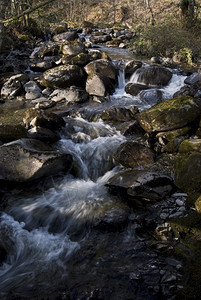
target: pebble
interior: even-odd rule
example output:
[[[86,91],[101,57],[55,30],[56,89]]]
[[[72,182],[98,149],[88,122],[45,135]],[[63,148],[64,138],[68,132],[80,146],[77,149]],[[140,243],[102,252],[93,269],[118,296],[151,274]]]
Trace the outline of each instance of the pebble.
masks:
[[[176,199],[176,204],[179,206],[183,206],[184,204],[184,202],[182,200],[178,199]]]

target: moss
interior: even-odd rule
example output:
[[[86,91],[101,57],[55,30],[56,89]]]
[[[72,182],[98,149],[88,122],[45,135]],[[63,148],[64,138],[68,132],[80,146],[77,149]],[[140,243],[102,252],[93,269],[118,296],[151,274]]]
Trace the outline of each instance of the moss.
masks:
[[[185,153],[195,151],[201,152],[201,139],[195,139],[189,140],[188,139],[184,140],[180,145],[179,150],[180,153]]]
[[[201,292],[201,216],[199,212],[194,212],[187,217],[173,220],[172,219],[170,223],[173,230],[175,236],[179,237],[180,241],[176,246],[175,250],[177,255],[181,256],[184,261],[184,266],[183,283],[184,289],[177,294],[177,299],[199,299]]]

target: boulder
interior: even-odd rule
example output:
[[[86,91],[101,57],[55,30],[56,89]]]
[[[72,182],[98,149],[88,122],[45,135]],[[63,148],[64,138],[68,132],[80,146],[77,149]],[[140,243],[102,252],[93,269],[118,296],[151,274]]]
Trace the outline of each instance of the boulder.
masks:
[[[123,197],[132,201],[136,198],[139,199],[143,199],[154,200],[158,201],[163,199],[172,192],[173,188],[173,183],[172,178],[168,176],[158,172],[152,172],[141,170],[130,170],[119,173],[110,179],[106,186],[108,186],[110,191],[115,194],[118,194]]]
[[[197,83],[201,83],[201,74],[197,72],[194,72],[185,79],[184,83],[189,85],[193,85]]]
[[[79,67],[75,65],[65,65],[63,66],[59,66],[51,69],[44,72],[42,76],[42,82],[41,82],[45,87],[54,88],[52,89],[59,88],[65,88],[69,87],[73,85],[78,86],[82,86],[84,78],[84,74],[83,70]]]
[[[92,36],[90,37],[90,41],[95,44],[101,43],[105,43],[112,40],[112,37],[109,35],[101,35],[97,36]]]
[[[0,165],[1,171],[0,176],[0,180],[16,182],[28,182],[46,176],[51,176],[57,174],[58,172],[65,171],[69,170],[72,164],[72,158],[70,154],[65,154],[53,149],[40,141],[32,139],[21,139],[16,141],[0,146]]]
[[[62,89],[58,89],[56,90],[48,96],[52,99],[52,100],[57,102],[59,100],[57,99],[64,100],[69,103],[80,103],[85,102],[87,101],[89,96],[87,92],[84,89],[80,88],[72,87],[64,90]]]
[[[45,56],[51,56],[58,55],[59,51],[60,45],[59,43],[49,41],[44,43],[40,46],[35,48],[31,54],[30,57],[31,59],[36,58],[43,58]]]
[[[126,204],[117,202],[110,208],[104,210],[104,214],[95,218],[93,222],[93,226],[97,229],[103,231],[107,230],[111,231],[115,231],[124,228],[127,223],[128,223],[129,217],[129,208]]]
[[[63,118],[56,114],[33,108],[30,108],[24,113],[23,122],[25,124],[26,128],[37,127],[37,126],[47,128],[51,130],[57,130],[64,126],[65,126],[65,122],[63,119]]]
[[[154,154],[152,150],[137,142],[124,142],[126,143],[121,144],[114,155],[113,156],[116,161],[127,168],[132,168],[132,169],[150,164],[154,163]]]
[[[101,115],[101,118],[104,120],[118,122],[122,122],[129,121],[134,119],[134,116],[137,112],[138,114],[138,108],[134,106],[129,108],[119,107],[111,107],[108,109],[103,111]]]
[[[180,144],[179,149],[179,153],[187,153],[195,151],[200,152],[201,152],[201,139],[195,139],[191,138],[193,139],[186,139]]]
[[[91,58],[89,54],[83,53],[79,53],[78,55],[74,56],[63,55],[62,58],[62,63],[65,64],[77,65],[81,67],[82,67],[88,64],[91,60]]]
[[[140,92],[139,97],[140,95],[141,102],[142,104],[146,104],[152,106],[153,106],[161,102],[162,100],[162,91],[161,91],[157,89],[148,89],[150,90],[145,90]]]
[[[135,73],[137,77],[137,82],[146,84],[146,85],[159,87],[167,85],[172,77],[172,72],[168,69],[161,66],[155,65],[149,65],[151,66],[141,67],[143,68],[138,68]]]
[[[144,130],[148,132],[156,132],[167,131],[177,129],[185,126],[192,122],[200,115],[201,109],[201,103],[197,100],[190,97],[179,97],[181,98],[176,98],[164,101],[158,104],[147,110],[140,113],[135,116],[136,119]]]
[[[138,69],[142,67],[142,63],[141,61],[131,60],[125,63],[125,75],[126,77],[130,76]]]
[[[76,41],[72,41],[74,42],[69,42],[62,45],[61,48],[63,55],[70,56],[75,56],[81,53],[85,52],[85,45],[83,43]]]
[[[25,82],[28,81],[28,75],[26,74],[16,74],[18,75],[11,76],[9,80],[5,82],[5,83],[1,89],[1,97],[4,99],[12,99],[19,95],[22,90],[22,87]]]
[[[8,142],[16,140],[22,138],[26,138],[27,136],[27,131],[23,125],[24,124],[0,124],[0,141],[4,142]]]
[[[46,142],[53,143],[59,140],[60,138],[60,136],[52,131],[50,129],[37,126],[38,127],[34,127],[28,130],[27,135],[28,138],[41,140],[42,142]]]
[[[95,74],[100,74],[116,82],[117,78],[117,70],[113,63],[110,61],[106,59],[99,59],[94,61],[93,61],[86,65],[84,69],[89,76]]]
[[[190,152],[178,155],[175,164],[175,185],[179,188],[185,192],[191,193],[194,192],[199,192],[200,194],[201,178],[201,170],[199,166],[201,165],[201,153],[196,151],[192,151],[194,152]]]
[[[104,97],[108,95],[108,94],[112,94],[114,92],[115,88],[111,80],[108,78],[100,74],[93,74],[89,76],[88,76],[86,84],[86,90],[89,95],[93,95],[101,97]]]
[[[58,43],[62,42],[69,41],[74,41],[78,36],[77,32],[73,31],[74,32],[64,32],[53,36],[53,38],[52,38],[54,42],[60,42]]]
[[[140,91],[149,89],[149,86],[143,84],[133,83],[129,82],[131,83],[128,83],[125,87],[125,89],[126,93],[131,94],[133,96],[137,96],[140,92]]]
[[[26,93],[25,96],[25,98],[28,100],[33,100],[41,97],[42,95],[42,91],[39,87],[37,83],[34,81],[29,81],[24,85],[24,89]]]

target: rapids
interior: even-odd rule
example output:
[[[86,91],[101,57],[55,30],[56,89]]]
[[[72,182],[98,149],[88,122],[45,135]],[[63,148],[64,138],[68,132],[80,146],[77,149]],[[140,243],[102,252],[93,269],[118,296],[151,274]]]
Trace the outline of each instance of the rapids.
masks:
[[[6,259],[0,266],[0,299],[115,299],[156,299],[160,293],[171,297],[171,288],[169,291],[169,282],[174,282],[176,276],[181,276],[174,272],[175,268],[180,262],[173,259],[172,265],[167,262],[167,257],[161,255],[156,248],[163,249],[163,243],[155,244],[155,240],[146,229],[147,224],[152,223],[157,216],[155,211],[158,207],[158,215],[167,204],[163,203],[158,206],[149,208],[149,217],[141,208],[137,211],[130,209],[127,227],[116,230],[101,230],[97,228],[97,222],[106,215],[109,219],[114,217],[113,208],[122,208],[125,212],[125,207],[116,197],[109,194],[105,184],[121,167],[113,161],[112,155],[125,139],[116,129],[106,124],[101,119],[97,122],[90,122],[78,117],[74,126],[75,134],[71,139],[62,132],[60,141],[56,144],[59,149],[72,154],[74,159],[73,170],[70,174],[49,179],[48,187],[43,187],[32,193],[20,189],[10,195],[7,207],[0,217],[0,242],[8,252]],[[148,107],[141,107],[140,99],[127,94],[124,89],[126,83],[123,67],[119,72],[119,84],[115,92],[111,97],[111,105],[127,107],[134,105],[138,106],[141,111]],[[170,84],[162,90],[164,99],[169,98],[184,85],[185,77],[174,73]],[[142,222],[146,223],[144,231],[138,228]],[[129,82],[135,82],[136,78],[134,73]],[[170,247],[167,241],[165,247]]]

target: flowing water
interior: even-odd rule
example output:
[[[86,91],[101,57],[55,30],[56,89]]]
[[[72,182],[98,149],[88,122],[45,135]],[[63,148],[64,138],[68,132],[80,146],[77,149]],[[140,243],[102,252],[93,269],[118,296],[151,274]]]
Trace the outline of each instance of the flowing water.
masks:
[[[62,132],[60,141],[55,145],[63,151],[72,154],[74,158],[73,172],[49,180],[49,187],[43,187],[33,193],[19,189],[10,196],[7,207],[0,217],[0,243],[8,252],[6,259],[0,266],[0,299],[123,299],[159,299],[159,295],[169,295],[170,277],[175,268],[166,262],[167,256],[162,255],[155,248],[155,242],[150,232],[139,231],[140,224],[156,210],[154,206],[149,209],[149,214],[143,210],[133,210],[114,196],[110,195],[105,185],[112,176],[122,168],[113,161],[112,155],[125,139],[116,129],[106,124],[101,120],[97,122],[89,122],[81,118],[76,118],[74,126],[75,136],[71,139]],[[137,105],[141,110],[146,108],[140,106],[140,99],[126,94],[124,90],[126,82],[122,69],[119,73],[119,86],[111,97],[111,105],[120,106],[126,106]],[[165,98],[171,97],[183,84],[185,77],[174,74],[170,84],[163,90]],[[108,228],[100,227],[101,222],[117,226],[121,217],[128,213],[126,226]],[[135,74],[130,79],[131,83],[136,81]]]

